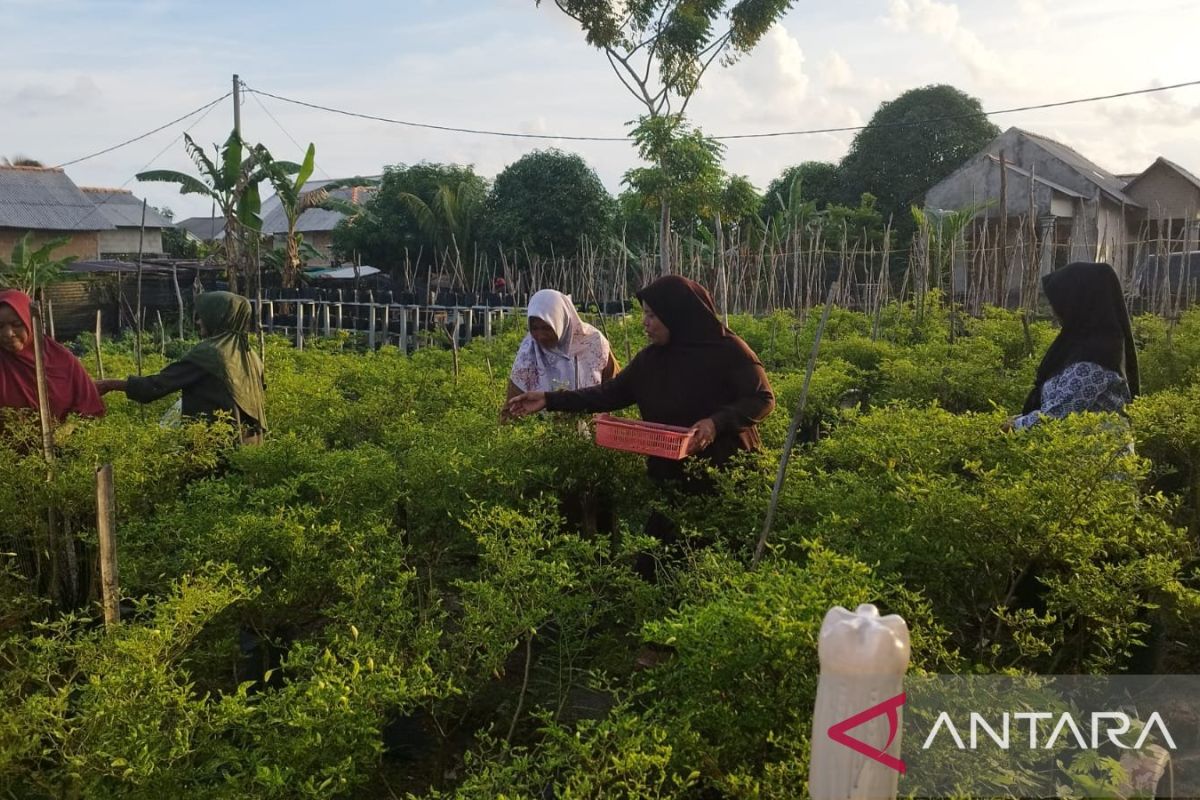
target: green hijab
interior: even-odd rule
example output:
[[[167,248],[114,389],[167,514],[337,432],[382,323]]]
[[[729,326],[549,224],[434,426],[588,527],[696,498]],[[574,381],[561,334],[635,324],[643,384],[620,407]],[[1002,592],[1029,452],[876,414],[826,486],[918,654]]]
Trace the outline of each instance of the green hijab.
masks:
[[[182,357],[183,361],[192,363],[226,384],[238,408],[245,414],[257,421],[262,429],[266,430],[263,366],[258,354],[251,350],[248,339],[251,317],[251,305],[245,297],[224,291],[217,291],[200,294],[195,301],[195,310],[209,335]]]

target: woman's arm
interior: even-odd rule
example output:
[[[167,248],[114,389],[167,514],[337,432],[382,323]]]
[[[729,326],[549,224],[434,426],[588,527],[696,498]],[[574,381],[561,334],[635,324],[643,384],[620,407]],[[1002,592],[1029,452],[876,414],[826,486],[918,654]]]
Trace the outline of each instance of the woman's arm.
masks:
[[[510,378],[507,384],[506,401],[522,394],[523,390],[516,385]]]
[[[636,357],[626,369],[619,372],[611,379],[594,386],[579,390],[550,392],[546,394],[546,409],[551,411],[574,412],[606,412],[625,408],[635,404],[636,400],[635,390],[638,372]]]
[[[765,419],[775,407],[775,398],[764,368],[757,360],[746,358],[739,361],[731,372],[729,379],[734,389],[736,399],[714,413],[711,417],[717,435],[744,430]]]
[[[189,362],[179,361],[171,364],[155,375],[141,377],[131,376],[124,380],[101,381],[97,385],[102,394],[111,391],[123,391],[130,399],[143,404],[152,402],[172,393],[183,389],[207,378],[208,374],[200,367]]]

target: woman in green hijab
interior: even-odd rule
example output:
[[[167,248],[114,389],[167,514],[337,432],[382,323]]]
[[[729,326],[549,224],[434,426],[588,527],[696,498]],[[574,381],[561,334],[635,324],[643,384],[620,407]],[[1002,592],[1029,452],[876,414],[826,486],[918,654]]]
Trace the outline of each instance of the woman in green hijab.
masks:
[[[183,416],[211,420],[220,412],[227,413],[240,423],[243,441],[257,438],[266,427],[263,370],[261,359],[250,348],[248,337],[252,308],[247,298],[228,292],[218,291],[201,294],[196,300],[195,311],[202,341],[181,358],[155,375],[97,382],[101,395],[111,391],[123,391],[131,399],[140,403],[149,403],[177,391],[181,391]]]

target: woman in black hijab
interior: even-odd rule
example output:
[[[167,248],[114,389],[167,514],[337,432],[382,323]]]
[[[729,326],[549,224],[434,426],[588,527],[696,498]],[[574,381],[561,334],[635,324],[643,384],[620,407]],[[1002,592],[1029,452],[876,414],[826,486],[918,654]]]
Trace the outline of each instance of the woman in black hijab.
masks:
[[[774,409],[774,396],[760,360],[750,348],[719,321],[710,293],[694,281],[674,275],[658,279],[637,293],[643,309],[643,326],[650,341],[612,381],[578,391],[530,392],[515,396],[506,407],[507,415],[517,417],[543,410],[571,412],[607,412],[636,405],[645,421],[692,428],[689,455],[720,468],[738,451],[759,449],[761,443],[756,426]],[[646,465],[650,479],[671,493],[702,494],[710,490],[708,482],[686,476],[683,462],[651,457]],[[647,524],[647,532],[668,543],[678,536],[674,523],[655,513]],[[638,572],[652,579],[653,560],[639,559]]]
[[[1042,283],[1044,292],[1061,326],[1061,331],[1044,356],[1036,374],[1036,382],[1026,401],[1021,415],[1011,419],[1008,428],[1027,429],[1044,417],[1061,418],[1073,412],[1121,412],[1139,390],[1138,364],[1131,324],[1118,276],[1109,264],[1077,262],[1044,277]]]

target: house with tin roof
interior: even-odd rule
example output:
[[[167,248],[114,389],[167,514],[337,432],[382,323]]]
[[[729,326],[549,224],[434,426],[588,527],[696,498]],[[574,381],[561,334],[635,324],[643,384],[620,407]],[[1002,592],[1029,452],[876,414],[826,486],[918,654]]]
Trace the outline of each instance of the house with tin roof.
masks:
[[[0,253],[6,258],[16,243],[28,233],[32,234],[32,240],[36,247],[55,237],[69,237],[68,243],[54,252],[56,257],[74,256],[82,260],[98,259],[100,252],[100,234],[115,231],[116,226],[104,215],[93,201],[59,168],[0,165]]]
[[[332,243],[333,231],[345,217],[342,212],[324,208],[310,208],[301,213],[295,230],[303,235],[303,241],[315,248],[321,257],[310,260],[309,266],[330,266],[332,262]],[[364,205],[376,190],[375,185],[381,176],[362,177],[364,185],[354,186],[343,185],[350,179],[311,180],[305,183],[301,194],[319,190],[336,183],[337,187],[328,191],[329,197],[354,205]],[[263,219],[263,234],[273,236],[276,248],[282,248],[288,231],[287,216],[277,196],[273,194],[263,202],[261,214]]]
[[[112,230],[102,231],[99,235],[99,250],[101,257],[142,254],[147,257],[163,254],[162,231],[174,225],[154,208],[146,205],[129,190],[88,187],[81,187],[82,191],[98,208],[102,216],[114,226]]]

